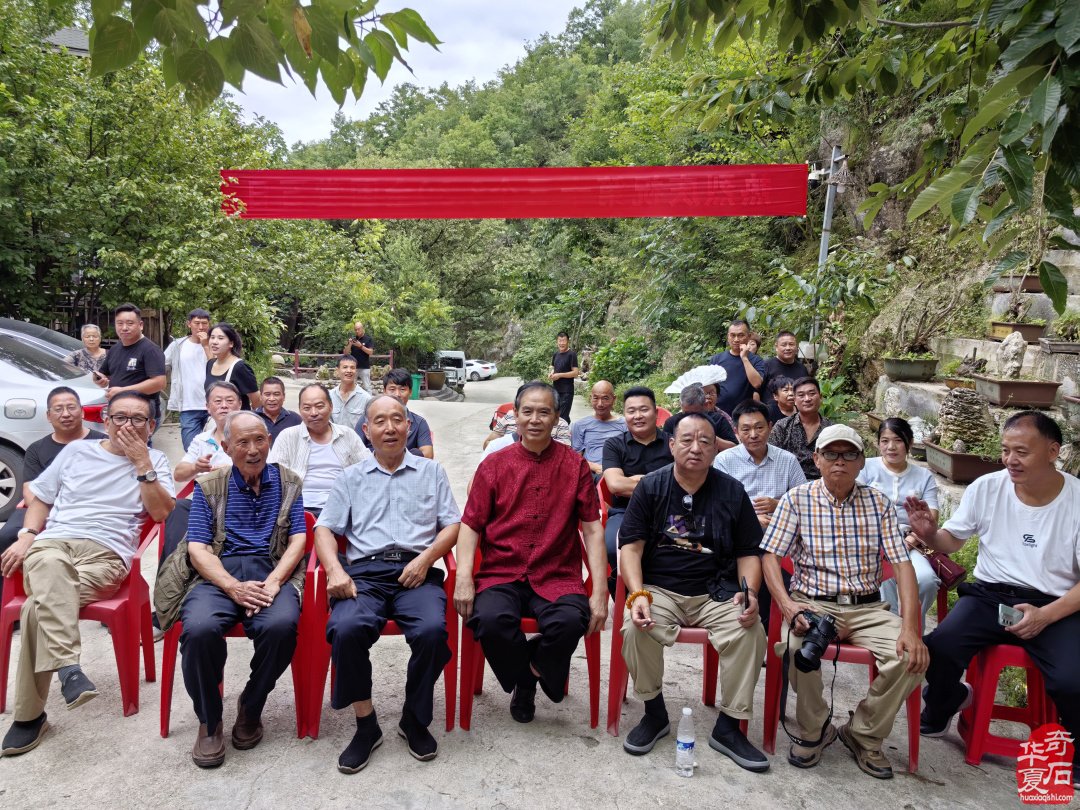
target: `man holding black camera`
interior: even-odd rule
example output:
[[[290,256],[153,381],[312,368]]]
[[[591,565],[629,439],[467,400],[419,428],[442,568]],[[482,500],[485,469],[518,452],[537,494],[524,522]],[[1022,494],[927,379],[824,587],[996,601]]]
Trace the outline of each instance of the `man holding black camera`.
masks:
[[[621,549],[620,570],[628,593],[622,652],[637,695],[645,702],[645,715],[624,741],[624,750],[635,755],[647,754],[670,729],[663,696],[664,648],[674,644],[682,627],[704,627],[721,660],[721,708],[708,744],[745,769],[757,772],[768,770],[769,760],[741,733],[739,722],[750,718],[766,640],[758,614],[757,594],[761,576],[759,542],[762,533],[750,499],[739,482],[711,466],[716,455],[715,430],[711,421],[701,412],[677,414],[669,446],[675,463],[646,474],[633,491],[618,538]]]
[[[789,674],[797,693],[796,718],[804,738],[793,737],[788,759],[795,767],[810,768],[819,764],[823,749],[839,736],[864,772],[878,779],[892,779],[892,769],[880,746],[891,731],[898,709],[921,680],[930,658],[920,636],[920,605],[914,572],[889,500],[873,488],[855,483],[864,463],[862,438],[845,425],[828,425],[817,436],[813,458],[822,479],[796,487],[782,496],[761,545],[765,580],[789,630],[776,652],[783,655],[790,633],[806,639],[795,654]],[[849,721],[838,730],[830,723],[832,712],[823,695],[820,661],[833,655],[827,648],[837,639],[868,649],[875,657],[879,672]],[[883,555],[893,566],[899,589],[902,619],[891,613],[879,596]],[[780,558],[790,556],[794,565],[790,596],[783,583]]]

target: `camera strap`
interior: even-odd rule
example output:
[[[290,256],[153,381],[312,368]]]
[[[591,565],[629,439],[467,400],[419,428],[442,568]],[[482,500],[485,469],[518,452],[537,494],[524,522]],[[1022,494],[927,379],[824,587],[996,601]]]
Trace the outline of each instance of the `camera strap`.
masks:
[[[788,738],[795,744],[807,748],[816,748],[822,743],[827,729],[832,720],[834,712],[834,697],[840,647],[840,643],[837,639],[834,643],[835,651],[832,661],[834,668],[834,673],[830,689],[829,714],[821,728],[818,737],[813,740],[806,740],[791,733],[784,721],[784,706],[780,706],[780,724]],[[787,642],[782,659],[782,668],[781,695],[786,696],[789,682],[789,672],[791,649],[791,637],[793,629],[798,618],[798,613],[789,624],[787,635]]]

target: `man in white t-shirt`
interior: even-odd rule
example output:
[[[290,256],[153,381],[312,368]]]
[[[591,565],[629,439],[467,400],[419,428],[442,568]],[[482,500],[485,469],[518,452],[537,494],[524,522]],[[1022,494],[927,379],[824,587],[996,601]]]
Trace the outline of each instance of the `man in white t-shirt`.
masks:
[[[173,340],[165,350],[166,370],[170,375],[170,387],[167,410],[179,412],[183,449],[187,450],[196,435],[202,432],[209,416],[205,406],[205,394],[204,390],[206,365],[211,356],[207,348],[211,320],[209,311],[198,308],[190,312],[187,319],[189,334],[186,338]]]
[[[305,509],[318,516],[325,504],[331,488],[343,469],[371,455],[355,431],[331,422],[332,402],[328,391],[317,383],[310,383],[301,389],[299,397],[299,412],[304,424],[282,431],[272,446],[267,463],[282,463],[304,480],[302,495]]]
[[[171,469],[164,454],[146,446],[154,427],[150,402],[137,392],[122,392],[111,398],[106,415],[107,439],[78,441],[67,444],[54,461],[30,486],[35,498],[28,508],[18,539],[0,558],[0,573],[7,577],[21,568],[27,597],[20,614],[22,645],[16,679],[14,721],[4,738],[0,755],[19,755],[36,747],[49,727],[44,709],[52,673],[56,670],[68,710],[81,705],[99,694],[80,666],[79,610],[83,605],[113,596],[127,576],[145,518],[162,522],[175,506]]]
[[[1066,730],[1076,739],[1080,732],[1080,527],[1080,481],[1055,469],[1062,443],[1062,431],[1052,419],[1037,411],[1022,411],[1006,420],[1002,435],[1002,457],[1007,469],[978,478],[965,492],[957,511],[939,530],[926,503],[913,497],[905,502],[912,529],[925,544],[945,553],[957,552],[968,537],[979,535],[979,551],[974,581],[958,586],[959,599],[944,621],[924,640],[931,653],[920,729],[923,736],[943,736],[954,714],[972,701],[971,687],[959,680],[974,655],[990,645],[1011,644],[1023,647],[1039,668]],[[999,624],[999,605],[1020,611],[1023,617],[1009,627]]]

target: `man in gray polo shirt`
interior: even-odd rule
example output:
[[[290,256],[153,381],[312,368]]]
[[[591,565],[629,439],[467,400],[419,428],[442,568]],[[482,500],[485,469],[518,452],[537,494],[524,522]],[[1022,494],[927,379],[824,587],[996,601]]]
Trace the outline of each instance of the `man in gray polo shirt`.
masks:
[[[436,757],[438,744],[428,730],[433,716],[433,686],[450,657],[445,620],[446,602],[442,571],[432,566],[455,546],[461,517],[444,470],[437,462],[405,451],[410,424],[405,406],[392,396],[382,395],[368,401],[363,428],[375,454],[344,470],[333,487],[315,529],[315,548],[327,577],[327,591],[332,601],[326,633],[337,675],[330,702],[336,710],[353,705],[357,729],[351,742],[338,758],[339,771],[355,774],[367,765],[371,753],[383,740],[372,703],[372,674],[369,651],[388,620],[397,622],[411,648],[399,734],[405,738],[410,754],[422,762]],[[342,534],[347,538],[346,565],[341,565],[335,535]]]

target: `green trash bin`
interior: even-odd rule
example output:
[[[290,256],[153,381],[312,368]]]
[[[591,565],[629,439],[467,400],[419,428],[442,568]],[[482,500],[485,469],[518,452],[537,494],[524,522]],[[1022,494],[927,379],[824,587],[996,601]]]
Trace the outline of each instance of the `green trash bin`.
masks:
[[[412,391],[410,396],[410,400],[418,400],[420,397],[420,393],[423,383],[424,376],[420,373],[412,373]]]

